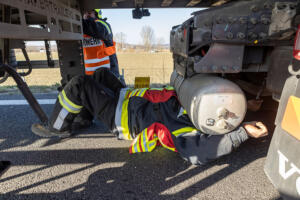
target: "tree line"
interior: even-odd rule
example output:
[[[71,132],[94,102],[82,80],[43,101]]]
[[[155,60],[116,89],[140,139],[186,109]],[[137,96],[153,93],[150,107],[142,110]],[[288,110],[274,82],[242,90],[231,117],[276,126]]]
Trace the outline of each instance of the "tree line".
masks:
[[[140,32],[140,36],[142,41],[142,46],[145,51],[150,51],[155,49],[157,50],[161,50],[164,48],[165,42],[164,38],[162,37],[155,37],[155,34],[153,29],[151,26],[145,25],[147,26],[143,26]],[[126,48],[127,43],[126,42],[126,38],[127,38],[126,34],[122,32],[119,32],[115,34],[114,39],[117,43],[117,45],[119,49],[122,49]]]

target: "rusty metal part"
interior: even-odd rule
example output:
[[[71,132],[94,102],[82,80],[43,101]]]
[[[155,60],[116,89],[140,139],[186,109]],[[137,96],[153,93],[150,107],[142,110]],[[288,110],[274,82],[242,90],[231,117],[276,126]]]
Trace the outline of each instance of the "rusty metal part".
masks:
[[[55,64],[52,57],[51,50],[51,46],[50,41],[46,40],[44,41],[45,45],[47,58],[48,65],[51,69],[52,68],[56,65]]]
[[[261,108],[263,101],[262,99],[256,100],[258,99],[250,99],[252,100],[248,100],[247,103],[247,109],[253,112],[257,112]]]
[[[8,79],[9,75],[7,72],[4,72],[4,74],[1,78],[0,76],[0,84],[3,83]]]
[[[33,69],[47,68],[49,67],[48,65],[48,61],[44,60],[33,60],[35,61],[30,61],[31,64]],[[28,65],[26,61],[18,61],[18,69],[27,69],[28,67]],[[53,60],[54,64],[53,68],[58,68],[59,66],[59,60]]]
[[[25,48],[23,48],[21,49],[23,54],[25,58],[28,69],[28,71],[23,73],[19,73],[20,76],[27,76],[31,74],[32,70],[33,67],[32,67],[29,57]]]
[[[39,104],[36,99],[31,92],[28,86],[22,79],[19,74],[15,71],[16,70],[8,65],[4,64],[5,65],[0,66],[0,70],[1,68],[4,70],[15,80],[19,89],[22,93],[24,97],[25,97],[29,104],[41,121],[42,123],[46,123],[48,121],[48,117],[47,116],[44,112]]]
[[[242,68],[242,64],[244,53],[244,46],[242,45],[234,45],[218,43],[214,43],[210,48],[206,54],[199,62],[195,62],[194,65],[194,69],[196,73],[224,73],[222,72],[231,73],[237,73],[241,72]]]
[[[297,10],[297,6],[298,2],[294,1],[296,2],[277,2],[276,1],[275,6],[272,12],[272,17],[270,26],[269,31],[269,35],[271,35],[278,32],[292,28],[293,19],[296,14]]]
[[[252,83],[237,79],[236,81],[235,79],[235,83],[240,86],[243,90],[251,94],[252,95],[257,96],[257,95],[261,90],[261,86],[259,86],[252,84]],[[266,96],[270,96],[273,94],[267,90],[264,89],[260,94],[259,96],[262,97]]]
[[[82,46],[82,42],[83,41],[80,40],[76,41],[57,41],[57,45],[59,57],[59,63],[60,69],[62,76],[62,80],[61,82],[63,86],[69,81],[70,81],[72,77],[79,75],[83,75],[84,73],[84,64]]]

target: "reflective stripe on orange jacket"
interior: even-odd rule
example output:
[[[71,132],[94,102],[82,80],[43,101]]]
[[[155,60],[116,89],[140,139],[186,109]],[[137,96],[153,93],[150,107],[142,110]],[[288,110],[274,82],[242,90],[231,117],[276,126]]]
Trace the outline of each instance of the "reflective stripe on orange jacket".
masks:
[[[84,55],[85,67],[85,71],[86,75],[93,75],[96,70],[102,67],[109,68],[110,68],[110,61],[109,56],[114,54],[116,53],[115,46],[107,47],[105,45],[103,41],[99,39],[94,38],[84,34],[83,47]]]

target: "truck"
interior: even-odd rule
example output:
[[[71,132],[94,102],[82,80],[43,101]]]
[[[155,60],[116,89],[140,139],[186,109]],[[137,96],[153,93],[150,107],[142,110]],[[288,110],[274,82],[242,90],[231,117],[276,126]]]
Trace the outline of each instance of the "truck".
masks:
[[[174,66],[171,82],[177,92],[191,119],[198,128],[209,133],[223,133],[233,129],[242,121],[246,111],[248,101],[254,111],[261,108],[262,104],[261,98],[267,96],[279,103],[275,124],[276,125],[266,162],[265,171],[270,180],[278,190],[282,196],[288,199],[300,199],[300,162],[298,158],[300,153],[300,85],[299,81],[300,77],[299,63],[300,55],[300,2],[296,0],[142,0],[24,0],[0,0],[0,82],[5,81],[8,76],[12,76],[36,113],[42,121],[47,121],[46,116],[26,85],[19,76],[27,76],[32,71],[32,64],[28,58],[24,41],[29,40],[42,40],[46,43],[48,59],[47,64],[53,67],[48,40],[55,40],[57,44],[62,83],[66,83],[73,77],[80,74],[84,74],[84,64],[82,48],[82,12],[98,8],[111,8],[115,9],[126,8],[132,8],[133,17],[138,19],[150,15],[149,8],[184,8],[188,7],[205,8],[193,13],[191,17],[181,24],[174,26],[170,32],[170,50],[173,54]],[[193,94],[197,91],[202,94],[210,90],[208,85],[218,85],[219,90],[214,90],[214,99],[217,103],[214,108],[205,111],[210,117],[204,118],[197,108],[208,104],[211,99],[199,98],[195,102]],[[19,66],[13,64],[11,49],[21,49],[26,59],[27,72],[18,75],[15,69]],[[224,94],[228,92],[237,94],[248,93],[247,98],[238,101],[243,103],[238,108],[231,102],[239,98]]]

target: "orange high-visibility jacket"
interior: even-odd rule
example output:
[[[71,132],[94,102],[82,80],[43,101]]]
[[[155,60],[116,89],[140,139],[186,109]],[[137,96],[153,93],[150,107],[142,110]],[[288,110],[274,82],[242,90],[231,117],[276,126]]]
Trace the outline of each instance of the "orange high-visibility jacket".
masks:
[[[85,34],[84,33],[83,46],[84,57],[85,67],[85,74],[88,75],[93,75],[96,70],[102,67],[109,68],[110,68],[110,61],[109,56],[110,56],[116,53],[115,45],[110,47],[106,47],[106,46],[102,40],[94,38]]]

